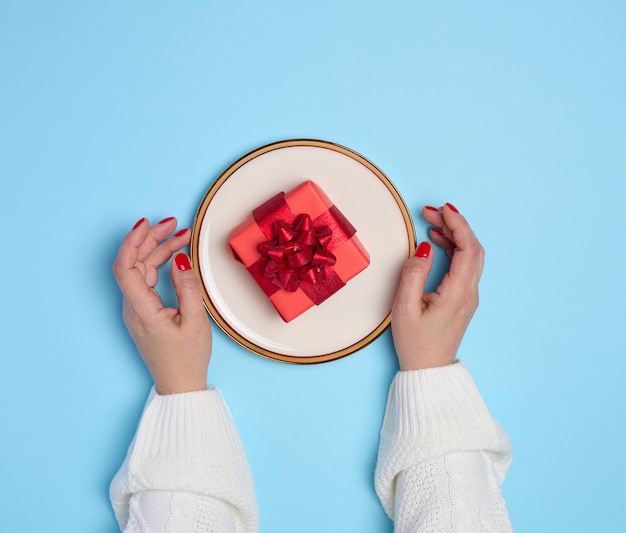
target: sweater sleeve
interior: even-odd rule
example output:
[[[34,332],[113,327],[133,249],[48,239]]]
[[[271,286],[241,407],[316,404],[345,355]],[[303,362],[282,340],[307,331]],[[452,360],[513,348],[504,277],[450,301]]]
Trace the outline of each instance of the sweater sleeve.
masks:
[[[467,368],[460,362],[445,367],[397,373],[391,385],[381,434],[375,478],[376,491],[387,514],[395,523],[395,531],[401,533],[465,531],[512,532],[507,510],[500,489],[511,461],[512,451],[508,436],[489,412]]]
[[[119,526],[125,533],[146,532],[162,533],[179,531],[200,532],[216,531],[238,533],[250,533],[258,531],[258,512],[252,477],[244,448],[225,401],[217,387],[202,391],[160,396],[153,390],[148,399],[135,436],[123,464],[110,485],[110,498]]]

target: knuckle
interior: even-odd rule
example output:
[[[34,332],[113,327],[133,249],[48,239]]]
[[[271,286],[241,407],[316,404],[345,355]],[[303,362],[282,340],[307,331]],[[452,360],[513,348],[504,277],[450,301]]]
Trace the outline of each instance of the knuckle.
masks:
[[[118,262],[119,261],[115,261],[112,266],[112,271],[117,280],[118,279],[121,273],[121,268]]]
[[[195,275],[194,276],[192,272],[191,275],[183,277],[180,282],[181,286],[185,291],[194,292],[198,291],[200,286],[198,280]]]
[[[472,290],[464,293],[458,302],[458,310],[461,315],[471,317],[475,312],[478,307],[479,302],[478,291]]]
[[[205,335],[210,335],[210,325],[207,318],[203,316],[197,316],[195,320],[191,321],[190,329],[194,337],[201,337]]]
[[[478,241],[474,240],[475,241],[470,242],[468,246],[467,247],[467,251],[473,255],[477,256],[481,256],[484,252],[484,251],[481,245]]]
[[[402,274],[404,276],[411,276],[420,275],[424,270],[424,266],[423,261],[418,261],[413,258],[404,264]]]

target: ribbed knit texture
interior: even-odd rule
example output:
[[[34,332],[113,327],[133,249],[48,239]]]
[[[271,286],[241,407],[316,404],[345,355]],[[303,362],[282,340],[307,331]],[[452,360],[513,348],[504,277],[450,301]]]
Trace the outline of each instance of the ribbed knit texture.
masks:
[[[376,490],[386,512],[395,522],[395,533],[508,532],[512,530],[500,489],[511,459],[511,447],[507,435],[489,413],[468,371],[460,362],[443,368],[398,373],[391,384],[381,435],[375,480]],[[164,396],[151,393],[126,459],[111,485],[110,496],[119,525],[125,533],[252,533],[258,531],[258,513],[251,473],[242,444],[229,411],[219,391],[214,388],[206,391]]]
[[[391,386],[382,428],[375,479],[376,491],[386,512],[395,522],[395,531],[399,533],[409,532],[492,531],[503,532],[512,530],[500,491],[500,486],[511,462],[511,444],[505,432],[490,414],[466,367],[461,362],[445,367],[397,373]]]
[[[243,446],[229,411],[218,388],[203,391],[161,396],[152,391],[145,408],[134,440],[123,465],[111,484],[110,497],[120,528],[128,533],[143,532],[254,532],[258,530],[258,513],[252,477]]]

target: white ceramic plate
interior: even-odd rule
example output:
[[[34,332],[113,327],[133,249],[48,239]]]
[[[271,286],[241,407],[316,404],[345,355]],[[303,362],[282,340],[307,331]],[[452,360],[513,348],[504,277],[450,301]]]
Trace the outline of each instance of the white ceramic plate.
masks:
[[[383,172],[362,156],[344,147],[329,142],[313,140],[288,140],[261,147],[233,163],[212,185],[201,203],[193,225],[191,251],[192,261],[203,282],[205,306],[219,327],[241,345],[262,356],[289,363],[317,363],[333,360],[352,353],[372,341],[389,325],[391,308],[402,265],[415,250],[415,234],[410,214],[397,190]],[[357,235],[370,254],[370,265],[325,302],[310,309],[289,323],[285,323],[242,264],[234,260],[227,242],[230,231],[238,225],[259,205],[279,192],[287,192],[308,179],[318,184],[357,230]]]

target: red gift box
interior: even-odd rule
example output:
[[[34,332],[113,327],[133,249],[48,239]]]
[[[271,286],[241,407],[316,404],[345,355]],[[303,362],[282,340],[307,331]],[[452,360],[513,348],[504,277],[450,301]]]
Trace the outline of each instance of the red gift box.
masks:
[[[289,322],[314,305],[320,304],[344,286],[350,280],[369,265],[369,255],[355,234],[356,230],[339,210],[329,199],[321,188],[311,181],[306,181],[288,193],[280,192],[252,211],[252,215],[232,231],[228,241],[235,258],[242,262],[278,311],[285,322]]]

